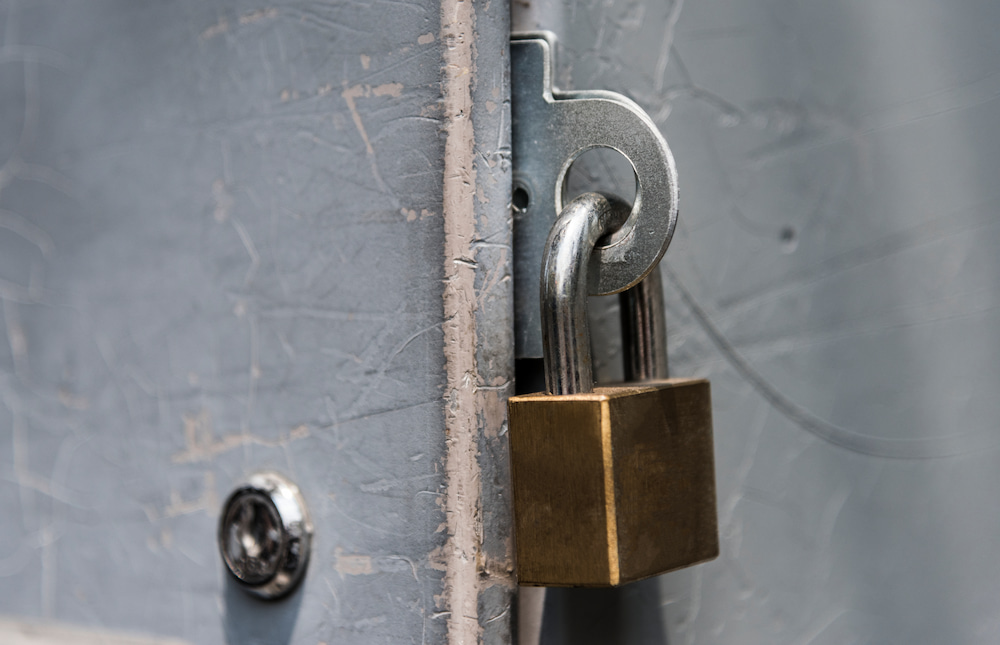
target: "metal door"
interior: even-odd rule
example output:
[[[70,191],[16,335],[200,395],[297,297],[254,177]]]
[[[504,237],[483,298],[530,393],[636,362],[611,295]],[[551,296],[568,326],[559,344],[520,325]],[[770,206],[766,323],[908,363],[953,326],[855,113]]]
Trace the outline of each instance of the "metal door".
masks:
[[[604,2],[457,0],[253,4],[232,0],[163,3],[0,1],[0,575],[0,639],[5,642],[362,643],[510,642],[514,611],[503,406],[513,375],[507,39],[512,8],[517,28],[552,28],[561,38],[558,85],[626,93],[651,114],[673,147],[680,176],[682,218],[664,264],[672,372],[713,379],[722,555],[716,562],[610,593],[550,592],[543,631],[544,643],[993,643],[998,632],[997,485],[997,255],[998,7],[984,0],[950,2]],[[228,582],[216,551],[215,530],[220,501],[247,473],[280,470],[300,485],[317,523],[313,560],[301,589],[276,604],[253,600]],[[602,379],[618,372],[614,302],[593,307]]]
[[[369,643],[508,642],[512,579],[507,500],[489,492],[505,479],[503,402],[511,380],[508,50],[508,5],[501,3],[427,0],[364,3],[211,1],[148,3],[112,0],[70,4],[5,0],[0,5],[0,461],[0,638],[2,642]],[[262,469],[278,470],[300,485],[316,524],[312,563],[300,590],[271,604],[248,597],[225,576],[214,540],[220,503],[242,477]]]
[[[1000,7],[989,1],[929,2],[676,1],[548,2],[520,15],[520,28],[549,28],[562,36],[561,86],[621,91],[644,107],[662,129],[677,159],[681,200],[679,226],[663,262],[672,375],[712,378],[722,556],[718,560],[617,594],[550,593],[544,643],[713,643],[717,644],[996,643],[1000,632],[1000,503],[997,498],[1000,361],[998,294],[1000,230],[997,152],[1000,148],[1000,42],[995,36]],[[613,343],[604,348],[605,378],[614,378],[621,360]],[[613,299],[596,338],[615,339]],[[609,176],[599,165],[590,174]]]

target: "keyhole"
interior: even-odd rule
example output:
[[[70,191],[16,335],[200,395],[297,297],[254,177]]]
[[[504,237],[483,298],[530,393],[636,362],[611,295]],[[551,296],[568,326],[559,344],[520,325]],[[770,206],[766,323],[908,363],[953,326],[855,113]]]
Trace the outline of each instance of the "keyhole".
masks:
[[[274,506],[261,495],[248,491],[233,501],[228,510],[225,520],[226,524],[224,552],[231,569],[235,575],[248,584],[262,584],[276,575],[281,548],[282,534],[281,521]]]

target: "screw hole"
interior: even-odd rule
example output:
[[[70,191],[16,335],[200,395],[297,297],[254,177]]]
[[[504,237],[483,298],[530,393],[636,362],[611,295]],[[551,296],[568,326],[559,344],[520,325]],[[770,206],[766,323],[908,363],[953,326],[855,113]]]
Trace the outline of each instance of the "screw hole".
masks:
[[[527,190],[522,186],[518,185],[514,187],[512,195],[512,205],[516,212],[525,212],[530,204],[530,196]]]
[[[786,253],[790,253],[794,251],[798,242],[798,236],[796,228],[790,225],[786,225],[779,231],[779,241],[781,244],[782,248]]]

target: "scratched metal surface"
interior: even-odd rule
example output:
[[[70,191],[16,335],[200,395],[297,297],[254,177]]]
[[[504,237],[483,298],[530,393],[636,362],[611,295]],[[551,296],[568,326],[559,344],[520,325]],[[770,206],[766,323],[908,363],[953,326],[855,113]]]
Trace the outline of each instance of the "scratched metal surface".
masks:
[[[0,498],[0,616],[176,637],[192,643],[443,643],[447,613],[442,605],[443,477],[442,228],[441,11],[437,1],[359,3],[281,2],[267,6],[236,0],[137,3],[111,0],[73,4],[0,0]],[[219,503],[244,475],[264,467],[283,471],[300,485],[316,523],[313,559],[303,587],[279,604],[254,601],[226,581],[214,542]],[[479,200],[481,229],[489,234],[478,259],[491,268],[478,330],[489,341],[480,370],[502,397],[509,377],[509,143],[506,4],[481,7],[474,114],[480,142]],[[480,602],[487,642],[499,642],[509,630],[510,585],[489,590]],[[490,483],[506,480],[506,463],[495,436],[483,438],[482,467]],[[488,526],[507,523],[506,501],[487,496],[482,513]],[[489,538],[483,550],[502,571],[510,542]]]
[[[619,620],[591,602],[585,615],[557,604],[545,629],[550,642],[616,642],[837,644],[841,643],[986,644],[1000,639],[1000,396],[1000,215],[1000,39],[1000,5],[989,0],[822,2],[712,0],[672,4],[651,1],[551,3],[543,24],[563,37],[561,85],[622,91],[650,111],[672,145],[680,175],[681,213],[677,234],[662,266],[667,290],[672,375],[710,376],[713,384],[722,557],[712,563],[659,579],[659,587],[604,600],[625,602],[631,614],[611,639],[600,628]],[[615,334],[613,305],[594,307],[602,333]],[[609,378],[618,369],[616,347],[604,347],[601,360]],[[661,623],[648,608],[662,603]]]

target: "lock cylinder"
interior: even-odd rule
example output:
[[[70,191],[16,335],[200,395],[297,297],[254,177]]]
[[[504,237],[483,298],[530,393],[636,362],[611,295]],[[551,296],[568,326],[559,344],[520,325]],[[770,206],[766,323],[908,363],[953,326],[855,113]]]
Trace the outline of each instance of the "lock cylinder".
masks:
[[[264,472],[255,474],[230,494],[223,506],[220,517],[217,537],[220,554],[232,579],[251,594],[266,599],[275,599],[286,595],[300,582],[308,565],[313,528],[303,497],[295,484],[277,473]]]

